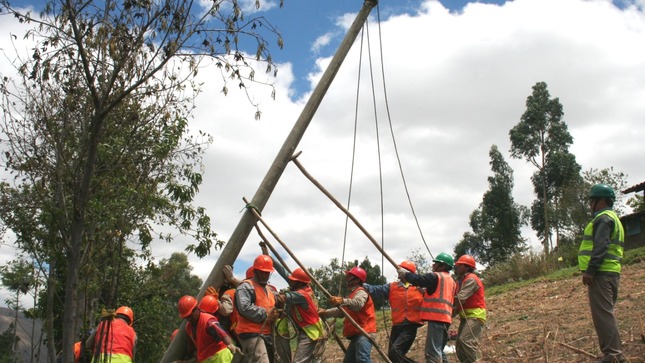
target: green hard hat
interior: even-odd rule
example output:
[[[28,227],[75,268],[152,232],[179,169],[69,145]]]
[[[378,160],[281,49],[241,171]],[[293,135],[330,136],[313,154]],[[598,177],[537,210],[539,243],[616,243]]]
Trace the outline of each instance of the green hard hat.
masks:
[[[441,252],[443,253],[438,254],[435,259],[431,260],[434,262],[437,262],[446,264],[447,265],[451,268],[453,268],[454,264],[454,260],[452,256],[446,253]]]
[[[608,198],[612,200],[613,201],[615,201],[615,193],[612,187],[606,184],[604,184],[600,183],[593,186],[590,191],[589,196],[590,199],[595,198]]]

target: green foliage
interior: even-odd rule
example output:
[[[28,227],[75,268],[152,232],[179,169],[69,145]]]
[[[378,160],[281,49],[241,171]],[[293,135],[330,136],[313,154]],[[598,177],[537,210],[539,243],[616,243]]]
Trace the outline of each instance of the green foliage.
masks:
[[[426,256],[419,248],[412,250],[409,256],[408,254],[407,260],[411,261],[411,262],[415,263],[417,270],[417,274],[424,274],[428,273],[432,271],[432,262],[425,257]]]
[[[625,203],[635,212],[642,211],[640,210],[645,210],[645,197],[641,195],[636,194]]]
[[[569,153],[569,146],[573,143],[573,139],[568,130],[566,123],[562,120],[564,113],[558,98],[551,98],[545,82],[538,82],[533,87],[533,91],[526,101],[526,109],[519,123],[511,129],[509,133],[511,144],[510,152],[512,157],[526,160],[537,168],[531,179],[533,183],[536,198],[531,208],[531,225],[538,235],[544,239],[544,249],[548,254],[552,234],[551,223],[554,218],[552,211],[562,194],[562,189],[579,178],[580,167],[577,163],[573,154]]]
[[[466,232],[461,240],[455,247],[454,251],[456,256],[467,254],[474,255],[482,264],[491,265],[506,261],[512,254],[522,251],[524,247],[524,240],[521,236],[521,226],[525,224],[524,219],[524,208],[516,204],[512,196],[513,184],[513,172],[495,144],[490,149],[490,163],[493,176],[488,177],[489,189],[484,193],[482,201],[477,209],[471,213],[469,223],[473,232]]]
[[[645,247],[641,247],[634,249],[628,250],[624,252],[624,256],[621,262],[623,266],[626,265],[630,265],[639,263],[645,261]]]
[[[14,351],[17,347],[20,338],[14,335],[15,326],[12,322],[7,329],[0,336],[0,363],[19,363],[18,357],[15,355]]]
[[[507,261],[493,265],[484,270],[482,274],[484,280],[487,286],[492,286],[514,282],[528,280],[544,275],[555,270],[560,266],[564,267],[563,263],[558,261],[557,257],[551,256],[545,258],[543,253],[538,253],[533,251],[529,251],[525,253],[518,253],[510,257]]]
[[[359,261],[347,262],[341,267],[340,263],[337,258],[331,259],[329,265],[322,266],[318,269],[311,269],[310,271],[315,278],[332,296],[345,296],[347,292],[345,282],[345,272],[356,266],[363,268],[367,274],[366,284],[379,285],[387,283],[387,279],[381,275],[381,268],[377,265],[373,265],[366,256],[363,261],[359,263]],[[314,288],[314,292],[321,307],[329,306],[328,299],[320,289]],[[380,300],[375,300],[375,308],[380,308],[388,302]]]

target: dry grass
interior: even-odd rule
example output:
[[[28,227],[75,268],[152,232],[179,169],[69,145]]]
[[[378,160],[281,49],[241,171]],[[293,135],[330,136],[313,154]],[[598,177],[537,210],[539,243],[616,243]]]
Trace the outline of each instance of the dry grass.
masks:
[[[483,342],[483,362],[543,363],[580,363],[593,361],[592,356],[600,354],[597,341],[591,320],[586,293],[586,288],[582,285],[580,275],[558,281],[539,281],[523,287],[507,291],[487,298],[488,312],[487,330]],[[633,363],[645,363],[645,301],[645,261],[634,265],[624,266],[620,284],[619,298],[616,309],[625,356]],[[425,334],[425,326],[419,330],[418,336],[408,356],[422,363]],[[331,339],[327,345],[324,362],[342,362],[343,355],[336,343]],[[387,337],[380,321],[377,341],[385,352],[387,348]],[[384,362],[374,348],[371,354],[374,362]],[[457,362],[456,356],[448,355],[452,363]],[[456,322],[450,329],[457,329]]]

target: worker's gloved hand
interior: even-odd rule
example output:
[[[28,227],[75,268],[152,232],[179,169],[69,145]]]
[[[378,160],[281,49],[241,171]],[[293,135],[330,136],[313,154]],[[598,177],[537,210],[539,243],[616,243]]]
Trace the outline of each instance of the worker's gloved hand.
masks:
[[[224,275],[225,279],[230,282],[234,278],[232,266],[228,265],[225,265],[222,270]]]
[[[219,295],[217,291],[213,286],[209,286],[206,291],[205,295],[209,295],[214,297],[217,299],[219,299]]]
[[[406,270],[408,269],[403,268],[399,268],[397,271],[399,279],[403,282],[406,282],[405,275],[411,271]]]
[[[261,248],[262,254],[265,255],[269,255],[269,253],[268,248],[265,242],[261,241],[259,244]]]
[[[276,303],[278,303],[282,305],[284,305],[286,301],[286,295],[283,293],[279,293],[281,294],[276,295]]]
[[[343,298],[338,296],[331,296],[330,299],[330,304],[334,306],[337,306],[342,304],[343,302]]]
[[[272,323],[276,321],[280,316],[280,310],[273,308],[267,314],[267,321],[268,323]]]
[[[317,312],[319,316],[324,317],[325,313],[326,315],[327,310],[322,308],[318,308],[318,311]]]
[[[238,354],[243,356],[242,350],[238,347],[232,343],[227,346],[227,347],[231,352],[234,355]]]
[[[583,284],[587,286],[592,286],[593,282],[594,276],[589,274],[585,272],[584,274],[583,272],[582,280]]]

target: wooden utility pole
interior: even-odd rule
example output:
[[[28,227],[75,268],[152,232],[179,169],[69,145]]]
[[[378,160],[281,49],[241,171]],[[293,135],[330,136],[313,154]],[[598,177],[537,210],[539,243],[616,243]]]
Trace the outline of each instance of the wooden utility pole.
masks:
[[[364,24],[370,12],[377,4],[377,0],[366,0],[335,54],[286,139],[250,203],[261,212],[264,208],[284,171],[331,84]],[[256,218],[251,211],[245,210],[241,218],[222,251],[212,270],[197,296],[198,300],[203,296],[208,286],[213,286],[217,288],[221,285],[224,279],[222,270],[225,265],[232,265],[237,257],[256,222]],[[178,333],[173,340],[162,358],[161,363],[169,363],[183,358],[187,341],[184,330],[185,322],[183,322]]]

